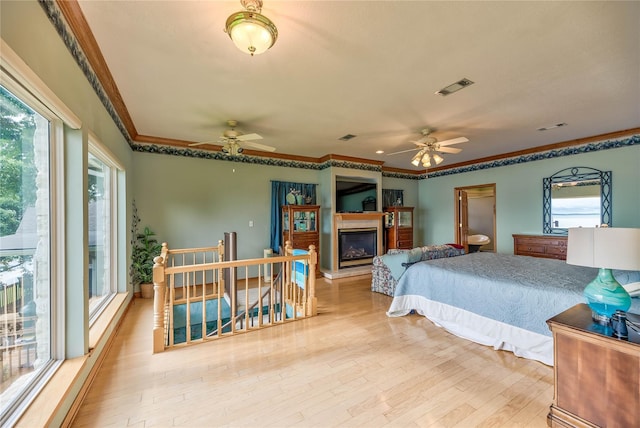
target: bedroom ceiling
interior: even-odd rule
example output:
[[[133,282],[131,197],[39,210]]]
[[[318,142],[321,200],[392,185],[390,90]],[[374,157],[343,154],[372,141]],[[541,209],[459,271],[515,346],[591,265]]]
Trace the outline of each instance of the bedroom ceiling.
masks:
[[[424,127],[434,128],[433,136],[441,140],[464,136],[471,141],[455,146],[464,150],[458,154],[444,154],[443,166],[519,150],[640,127],[640,2],[550,2],[282,1],[265,0],[262,12],[276,24],[279,34],[277,42],[267,53],[252,57],[239,51],[223,30],[227,16],[242,9],[240,1],[78,1],[120,93],[140,141],[164,138],[188,142],[214,141],[225,131],[227,119],[239,120],[238,130],[263,136],[262,143],[277,147],[276,154],[316,157],[332,154],[383,161],[385,166],[420,171],[425,168],[410,165],[413,152],[395,155],[375,154],[378,149],[388,153],[410,149]],[[433,93],[465,77],[476,83],[445,98]],[[541,132],[536,129],[560,123],[568,125]],[[347,133],[357,136],[349,141],[338,140]]]

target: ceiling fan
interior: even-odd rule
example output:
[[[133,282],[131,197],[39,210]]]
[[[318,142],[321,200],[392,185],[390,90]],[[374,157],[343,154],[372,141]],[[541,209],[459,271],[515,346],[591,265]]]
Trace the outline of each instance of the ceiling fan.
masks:
[[[255,133],[248,134],[244,134],[235,129],[238,123],[236,120],[228,120],[227,125],[231,128],[224,131],[223,135],[216,141],[191,143],[188,147],[194,147],[202,145],[218,143],[223,144],[222,151],[227,154],[232,155],[237,155],[243,153],[243,149],[242,145],[259,150],[271,152],[275,151],[277,148],[256,142],[253,140],[261,140],[263,137]]]
[[[450,147],[447,146],[470,141],[465,137],[460,137],[439,142],[436,138],[430,136],[432,129],[426,128],[421,131],[422,137],[415,141],[409,141],[417,146],[414,148],[388,154],[393,155],[415,151],[419,151],[412,158],[411,163],[417,167],[422,163],[422,166],[426,168],[432,166],[432,160],[437,165],[445,160],[438,153],[448,153],[455,154],[461,152],[462,149]]]

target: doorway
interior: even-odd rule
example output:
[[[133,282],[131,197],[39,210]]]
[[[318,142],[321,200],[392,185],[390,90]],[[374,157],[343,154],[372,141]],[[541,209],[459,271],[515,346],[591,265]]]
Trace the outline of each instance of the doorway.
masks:
[[[455,205],[454,203],[455,223],[455,235],[456,243],[464,246],[466,253],[474,250],[496,252],[496,184],[486,184],[454,188]],[[474,235],[483,235],[489,238],[489,242],[483,245],[469,245],[468,237]]]

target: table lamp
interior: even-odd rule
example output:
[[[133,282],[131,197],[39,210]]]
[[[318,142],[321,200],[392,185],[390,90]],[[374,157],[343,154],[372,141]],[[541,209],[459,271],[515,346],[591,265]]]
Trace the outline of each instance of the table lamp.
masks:
[[[568,244],[566,261],[568,264],[600,268],[597,277],[584,288],[584,295],[591,310],[593,320],[602,324],[608,324],[611,317],[617,310],[627,311],[631,305],[631,298],[625,289],[618,283],[613,274],[612,269],[630,270],[640,270],[640,228],[619,228],[598,227],[594,228],[568,228]]]

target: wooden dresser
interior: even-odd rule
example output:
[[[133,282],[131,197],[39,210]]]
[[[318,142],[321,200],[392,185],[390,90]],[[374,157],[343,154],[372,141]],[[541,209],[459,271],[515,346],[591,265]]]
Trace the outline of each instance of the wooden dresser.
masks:
[[[566,260],[567,236],[557,235],[527,235],[513,234],[514,244],[514,254],[519,255]]]
[[[640,337],[629,330],[629,340],[622,340],[611,337],[611,328],[595,324],[591,318],[591,311],[586,304],[579,304],[552,318],[547,321],[554,337],[554,398],[547,419],[548,425],[554,427],[638,427],[640,423]]]
[[[320,206],[316,205],[286,205],[281,207],[282,213],[282,247],[288,241],[292,243],[292,248],[307,250],[310,245],[314,245],[319,255],[319,242],[320,216],[319,212]]]
[[[414,207],[385,207],[386,219],[385,224],[386,250],[393,249],[413,249],[413,215]]]

